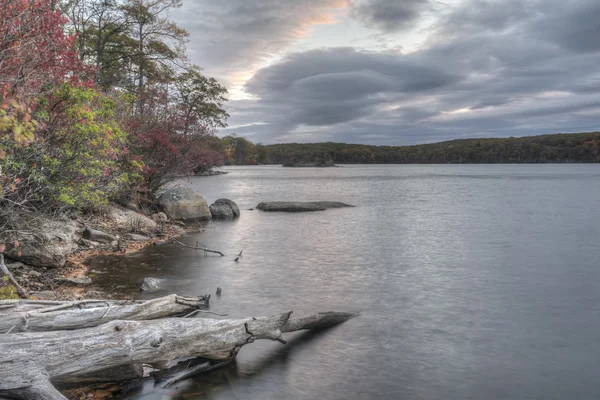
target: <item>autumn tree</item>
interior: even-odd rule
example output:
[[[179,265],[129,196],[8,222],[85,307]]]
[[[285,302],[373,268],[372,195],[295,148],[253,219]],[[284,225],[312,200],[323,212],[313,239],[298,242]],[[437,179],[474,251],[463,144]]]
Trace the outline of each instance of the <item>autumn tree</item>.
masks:
[[[0,3],[0,98],[18,97],[22,100],[35,95],[53,84],[67,80],[74,82],[80,82],[88,80],[90,71],[79,59],[73,45],[76,37],[66,34],[64,28],[67,20],[59,11],[55,10],[50,0],[5,0]]]

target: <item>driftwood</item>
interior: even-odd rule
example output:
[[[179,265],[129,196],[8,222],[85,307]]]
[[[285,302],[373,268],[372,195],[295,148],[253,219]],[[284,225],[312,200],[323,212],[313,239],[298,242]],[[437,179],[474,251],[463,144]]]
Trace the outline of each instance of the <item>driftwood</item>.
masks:
[[[210,295],[192,298],[179,296],[175,294],[143,302],[90,300],[68,302],[22,301],[12,300],[0,301],[0,334],[9,332],[14,333],[25,332],[65,330],[79,329],[97,326],[113,320],[150,320],[180,315],[187,315],[194,311],[208,307]]]
[[[53,386],[58,385],[98,381],[98,376],[123,367],[128,373],[120,376],[125,379],[132,379],[132,375],[141,374],[142,365],[149,365],[160,370],[168,369],[170,363],[185,358],[201,358],[205,360],[191,370],[182,372],[166,380],[166,386],[197,373],[222,366],[234,359],[241,347],[258,339],[269,339],[285,343],[282,333],[308,329],[317,329],[346,321],[353,314],[332,312],[315,314],[302,318],[291,318],[292,312],[269,317],[218,320],[201,319],[167,318],[146,321],[114,320],[98,326],[72,331],[25,332],[0,335],[0,398],[37,399],[65,399]],[[45,314],[72,312],[83,313],[93,311],[96,323],[102,309],[109,315],[111,306],[91,306],[98,303],[88,303],[80,310],[75,310],[67,304],[52,304],[47,307],[28,312],[37,314],[40,319]],[[8,314],[14,316],[20,313],[15,305]],[[49,307],[55,310],[45,312]],[[40,323],[35,326],[48,326]]]
[[[189,248],[196,250],[203,250],[206,256],[206,253],[210,253],[219,254],[220,256],[224,256],[225,255],[221,252],[216,250],[212,250],[210,249],[206,246],[198,242],[196,242],[196,246],[191,246],[184,243],[178,240],[171,236],[169,236],[172,241],[184,247]]]
[[[4,255],[0,253],[0,279],[2,276],[6,276],[11,284],[15,287],[17,294],[18,294],[23,297],[27,296],[28,294],[27,290],[22,287],[16,280],[4,262]]]

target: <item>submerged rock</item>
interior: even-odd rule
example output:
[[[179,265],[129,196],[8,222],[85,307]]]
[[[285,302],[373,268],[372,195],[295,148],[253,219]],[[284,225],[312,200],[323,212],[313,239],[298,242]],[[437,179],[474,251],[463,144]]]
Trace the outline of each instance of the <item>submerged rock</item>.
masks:
[[[332,208],[355,207],[353,206],[342,202],[320,201],[314,202],[262,202],[255,208],[265,211],[275,211],[296,212],[317,211],[321,211]]]
[[[140,287],[140,291],[149,292],[157,291],[161,289],[163,280],[158,278],[146,277],[142,282],[141,286]]]
[[[215,201],[209,208],[213,219],[232,219],[240,217],[240,212],[239,208],[236,203],[231,200],[222,198]]]
[[[206,200],[200,195],[190,189],[182,187],[178,187],[166,190],[158,199],[158,202],[169,219],[180,220],[210,220],[212,216]]]

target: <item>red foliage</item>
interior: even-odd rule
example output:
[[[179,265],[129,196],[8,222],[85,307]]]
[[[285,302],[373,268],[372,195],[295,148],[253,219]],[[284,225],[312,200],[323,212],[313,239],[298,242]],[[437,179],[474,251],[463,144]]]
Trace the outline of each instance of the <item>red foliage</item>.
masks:
[[[130,117],[126,129],[129,134],[132,155],[138,156],[137,160],[143,163],[143,172],[146,188],[149,192],[156,192],[166,183],[178,176],[190,175],[199,170],[206,169],[223,164],[223,157],[209,145],[210,134],[197,134],[183,135],[183,129],[184,123],[181,114],[174,108],[159,104],[150,99],[147,103],[144,114]],[[155,97],[161,99],[160,93]]]
[[[75,47],[75,36],[65,35],[64,26],[68,21],[59,11],[54,9],[52,5],[52,0],[1,0],[0,5],[0,97],[21,97],[39,93],[45,85],[68,82],[89,86],[94,82],[86,79],[91,71],[78,57]]]

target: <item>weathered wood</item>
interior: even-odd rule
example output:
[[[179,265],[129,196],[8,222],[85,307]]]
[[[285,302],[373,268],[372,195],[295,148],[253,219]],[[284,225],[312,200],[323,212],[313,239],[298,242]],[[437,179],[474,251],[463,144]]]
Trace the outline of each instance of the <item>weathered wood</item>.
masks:
[[[112,321],[96,327],[81,329],[75,333],[67,331],[29,332],[0,336],[0,369],[2,378],[0,382],[0,397],[9,393],[27,393],[19,398],[29,399],[37,389],[34,377],[48,377],[53,384],[61,384],[75,381],[82,382],[86,377],[93,376],[101,371],[126,365],[140,365],[147,364],[162,370],[172,361],[186,357],[202,357],[209,360],[226,361],[234,359],[241,347],[258,339],[276,340],[285,343],[281,333],[296,330],[321,328],[345,321],[353,314],[345,313],[322,313],[298,319],[290,318],[291,312],[274,316],[231,320],[166,318],[152,321]],[[23,360],[36,368],[29,368],[14,360]],[[50,399],[63,397],[52,397],[48,393]]]
[[[23,297],[26,297],[28,294],[27,290],[20,285],[13,276],[12,274],[7,267],[4,262],[4,255],[0,253],[0,271],[1,273],[0,278],[3,276],[7,276],[9,281],[15,288],[18,294]]]
[[[191,246],[184,243],[178,240],[171,236],[168,237],[174,242],[184,247],[189,248],[196,250],[201,250],[205,252],[206,253],[211,253],[218,254],[222,256],[225,256],[222,252],[215,250],[208,249],[208,247],[198,242],[196,242],[196,246]]]
[[[198,297],[184,297],[173,294],[168,296],[142,302],[90,300],[67,302],[43,302],[43,308],[38,302],[16,301],[0,301],[0,306],[13,304],[16,306],[5,309],[0,309],[0,335],[11,330],[11,334],[28,331],[32,332],[41,331],[71,330],[97,326],[115,320],[151,320],[180,315],[186,315],[195,310],[207,308],[209,304],[210,295]]]

